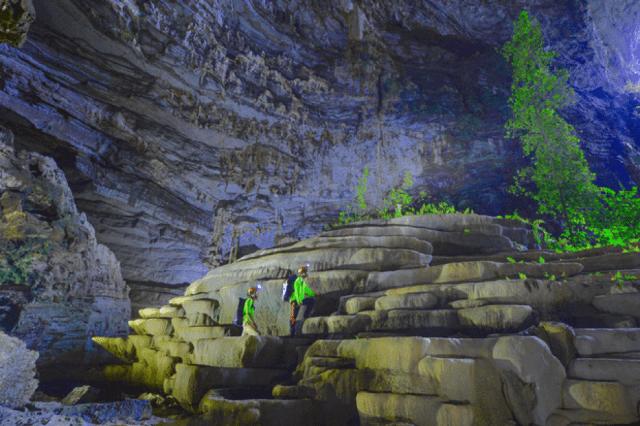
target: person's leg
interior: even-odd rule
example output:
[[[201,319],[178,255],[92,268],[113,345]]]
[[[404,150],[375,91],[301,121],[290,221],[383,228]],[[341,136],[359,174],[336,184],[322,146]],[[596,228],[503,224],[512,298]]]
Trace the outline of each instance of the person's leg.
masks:
[[[308,319],[312,311],[315,302],[315,298],[308,298],[304,299],[302,304],[306,306],[303,316],[304,319]]]
[[[243,323],[243,329],[242,336],[249,335],[259,335],[259,332],[254,328],[253,324],[249,323]]]
[[[290,335],[293,336],[295,335],[295,320],[299,311],[300,307],[297,303],[293,302],[291,303],[292,309],[292,314],[290,322]]]

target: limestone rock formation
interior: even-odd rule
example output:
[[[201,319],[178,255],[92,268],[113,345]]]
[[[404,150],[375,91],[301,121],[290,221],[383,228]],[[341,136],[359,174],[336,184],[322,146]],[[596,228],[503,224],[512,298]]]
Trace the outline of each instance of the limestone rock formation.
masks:
[[[415,184],[410,192],[416,196],[422,191],[482,214],[531,213],[532,205],[519,205],[506,191],[523,156],[517,141],[504,139],[511,71],[497,51],[511,36],[513,22],[525,4],[502,0],[413,1],[335,0],[322,2],[245,0],[172,0],[163,2],[107,0],[33,0],[38,19],[30,26],[28,40],[20,49],[0,44],[0,123],[16,131],[19,146],[54,158],[67,176],[79,209],[86,213],[99,242],[111,248],[122,265],[123,276],[134,291],[153,291],[155,284],[184,285],[201,278],[210,268],[282,241],[312,237],[351,203],[364,166],[371,170],[367,203],[374,206],[410,172]],[[627,187],[640,183],[637,139],[638,69],[637,29],[640,7],[635,0],[531,0],[525,3],[540,24],[549,47],[557,52],[559,64],[568,69],[578,102],[563,114],[576,129],[598,183],[618,190],[618,180]]]
[[[104,354],[98,353],[90,338],[95,335],[119,336],[126,333],[126,322],[130,317],[130,305],[127,287],[121,276],[119,265],[113,253],[104,246],[96,242],[94,230],[83,213],[78,213],[64,175],[52,159],[24,151],[16,153],[11,146],[11,133],[4,130],[0,144],[0,329],[26,342],[28,348],[39,352],[38,365],[42,379],[50,374],[68,375],[83,365],[105,361]]]
[[[92,380],[139,386],[174,397],[187,410],[214,424],[294,425],[301,411],[310,425],[468,425],[541,425],[626,424],[640,420],[637,409],[640,399],[640,351],[638,347],[640,312],[640,244],[624,248],[610,246],[573,253],[556,253],[534,243],[530,227],[522,222],[477,215],[452,214],[415,216],[351,224],[302,241],[256,252],[213,270],[163,307],[140,310],[141,319],[129,322],[135,333],[125,338],[94,337],[95,341],[127,363],[93,371]],[[316,293],[317,308],[298,330],[302,337],[289,338],[288,322],[290,307],[281,300],[281,284],[300,263],[309,264],[308,286]],[[257,283],[262,285],[256,304],[256,322],[265,335],[239,337],[239,329],[231,324],[238,298]],[[245,397],[231,396],[225,388]]]
[[[28,30],[30,25],[35,20],[35,11],[31,0],[2,0],[0,3],[0,43],[9,43],[18,48],[22,47],[26,40]]]
[[[38,358],[38,352],[27,349],[25,343],[18,339],[7,335],[0,330],[0,383],[2,383],[0,390],[0,406],[12,408],[20,408],[28,401],[38,386],[38,380],[34,377],[36,373],[36,361]]]

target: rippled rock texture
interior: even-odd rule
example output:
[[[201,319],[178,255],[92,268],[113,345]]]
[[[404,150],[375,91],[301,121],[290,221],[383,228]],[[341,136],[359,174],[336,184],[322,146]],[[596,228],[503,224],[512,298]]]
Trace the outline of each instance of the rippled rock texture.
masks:
[[[143,292],[157,285],[187,284],[202,277],[209,268],[283,241],[314,236],[352,200],[364,166],[371,170],[367,202],[379,203],[389,189],[400,186],[407,170],[413,175],[415,196],[422,190],[480,214],[528,213],[533,207],[519,204],[505,193],[522,155],[517,141],[504,139],[503,125],[509,114],[510,68],[497,51],[509,38],[522,3],[504,0],[414,1],[333,0],[329,1],[191,0],[156,2],[137,0],[33,1],[37,18],[22,49],[0,44],[0,122],[15,131],[17,145],[54,157],[66,175],[78,206],[95,228],[97,239],[115,252],[127,283]],[[628,187],[640,182],[636,108],[640,68],[637,39],[639,4],[632,0],[537,0],[526,2],[563,67],[568,69],[578,102],[563,114],[576,128],[598,184],[618,189],[618,181]]]
[[[64,175],[52,159],[24,151],[17,154],[11,146],[11,133],[0,129],[0,232],[0,329],[25,342],[28,348],[39,352],[38,365],[41,378],[56,371],[69,376],[81,366],[105,361],[104,355],[97,351],[91,340],[92,336],[106,333],[112,336],[127,334],[126,322],[130,317],[129,290],[121,275],[120,267],[113,253],[105,246],[97,243],[94,230],[84,214],[78,212]]]

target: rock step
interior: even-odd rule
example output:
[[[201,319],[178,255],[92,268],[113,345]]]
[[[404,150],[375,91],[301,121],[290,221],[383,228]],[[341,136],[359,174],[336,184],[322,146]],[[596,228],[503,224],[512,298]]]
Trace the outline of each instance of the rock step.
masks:
[[[525,329],[532,323],[533,311],[531,307],[527,305],[503,304],[505,305],[489,305],[460,309],[438,309],[428,310],[402,309],[362,311],[355,315],[338,315],[308,318],[304,323],[302,331],[306,335],[321,335],[342,334],[355,335],[362,332],[379,331],[415,331],[428,332],[434,335],[450,335],[452,332],[475,328],[482,332],[517,331]]]
[[[473,262],[460,262],[422,268],[409,269],[379,272],[370,272],[363,287],[356,288],[356,293],[368,293],[386,290],[433,284],[449,284],[491,281],[495,281],[511,277],[517,278],[520,274],[524,274],[529,278],[545,279],[550,276],[561,277],[569,277],[579,274],[584,269],[583,265],[576,263],[545,263],[541,264],[525,263],[501,263],[486,261],[477,261]]]
[[[574,343],[579,357],[603,357],[607,355],[619,354],[626,355],[630,358],[636,358],[640,352],[640,328],[628,328],[624,329],[612,328],[574,328],[575,337]],[[611,358],[618,358],[618,356],[611,356]]]
[[[373,425],[388,424],[388,422],[408,422],[417,426],[474,426],[474,409],[470,404],[448,403],[440,397],[416,395],[407,395],[388,393],[358,392],[356,398],[356,404],[362,425]]]
[[[428,255],[432,254],[433,246],[428,242],[410,235],[383,235],[379,236],[369,235],[338,237],[323,234],[320,236],[306,239],[291,245],[261,250],[243,257],[238,261],[244,261],[274,254],[284,254],[298,252],[304,252],[316,249],[373,248],[402,249],[413,250]]]
[[[322,233],[323,237],[345,237],[360,238],[364,236],[390,237],[411,236],[429,243],[432,247],[432,254],[440,256],[453,256],[469,254],[492,254],[515,249],[514,244],[512,240],[498,232],[483,232],[482,230],[466,232],[462,229],[454,232],[448,231],[442,231],[423,228],[410,228],[399,226],[388,225],[384,226],[360,226],[355,228],[339,229]]]
[[[570,379],[603,382],[617,382],[626,388],[628,396],[628,403],[635,407],[640,399],[640,383],[638,379],[640,376],[640,360],[634,359],[592,358],[577,358],[570,363],[567,369],[567,378]]]
[[[217,326],[195,326],[175,327],[175,338],[182,341],[193,342],[202,339],[211,339],[232,336],[239,336],[241,332],[237,326],[233,325],[219,325]]]
[[[456,214],[444,214],[422,215],[405,216],[388,220],[375,220],[365,221],[344,225],[332,231],[325,233],[331,235],[337,231],[347,231],[346,236],[352,230],[365,227],[372,228],[378,227],[395,228],[403,228],[411,230],[411,236],[417,230],[423,229],[457,233],[466,231],[499,234],[504,235],[513,241],[524,245],[528,247],[533,244],[532,226],[522,221],[509,219],[501,219],[483,215],[454,213]]]
[[[556,253],[555,251],[547,250],[509,251],[487,255],[471,255],[465,254],[457,256],[438,256],[434,255],[430,265],[435,266],[455,262],[488,261],[503,263],[508,262],[507,258],[512,258],[515,262],[549,263],[580,263],[585,267],[583,272],[591,272],[630,269],[638,267],[638,256],[640,252],[633,252],[623,253],[624,248],[619,246],[605,246],[576,252]],[[544,262],[539,259],[543,258]]]
[[[595,421],[594,415],[597,417],[598,423],[603,422],[610,424],[619,423],[617,424],[628,423],[637,420],[636,404],[633,404],[625,388],[621,383],[613,381],[596,381],[568,379],[564,381],[563,392],[563,408],[570,410],[581,410],[589,412],[589,423]],[[580,413],[578,416],[574,415],[569,418],[572,423],[576,423],[580,418]]]
[[[620,293],[618,294],[614,294],[600,295],[593,298],[592,303],[595,308],[600,312],[631,316],[637,319],[640,319],[640,293]]]

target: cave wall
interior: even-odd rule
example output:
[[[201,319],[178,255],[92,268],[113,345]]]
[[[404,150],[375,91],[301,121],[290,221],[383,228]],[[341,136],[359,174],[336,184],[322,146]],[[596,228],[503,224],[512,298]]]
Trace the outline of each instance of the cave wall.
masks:
[[[378,204],[389,189],[400,186],[407,170],[414,179],[413,196],[424,190],[461,208],[472,207],[476,213],[493,215],[534,210],[505,194],[516,168],[523,163],[517,141],[504,139],[503,125],[509,115],[510,68],[497,51],[512,34],[512,24],[524,5],[506,0],[414,1],[174,0],[163,2],[132,0],[34,2],[36,18],[22,47],[0,44],[0,123],[14,131],[16,146],[53,157],[67,177],[77,205],[95,229],[97,240],[115,252],[127,284],[141,292],[156,285],[184,285],[202,277],[208,269],[260,248],[315,235],[351,203],[364,166],[371,170],[367,202]],[[578,101],[562,114],[575,126],[598,184],[618,189],[618,181],[627,188],[640,182],[637,119],[634,113],[638,100],[637,18],[640,8],[634,1],[578,0],[550,1],[540,0],[526,2],[563,67],[568,68]]]

